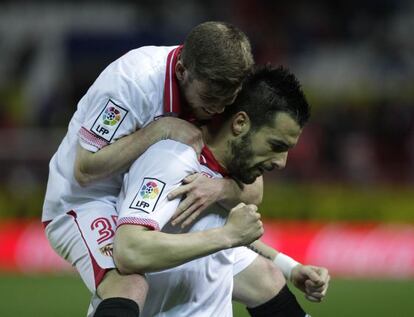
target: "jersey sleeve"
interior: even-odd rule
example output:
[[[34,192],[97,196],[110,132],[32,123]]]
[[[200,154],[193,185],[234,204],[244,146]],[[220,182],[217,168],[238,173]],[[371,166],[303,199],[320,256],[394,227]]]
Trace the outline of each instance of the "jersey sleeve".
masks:
[[[119,218],[118,219],[118,227],[125,224],[139,225],[148,227],[153,230],[161,230],[166,223],[170,220],[180,202],[180,198],[173,200],[168,200],[167,195],[173,190],[180,186],[184,178],[188,175],[199,171],[199,165],[195,152],[191,147],[175,141],[169,140],[164,140],[153,145],[142,155],[134,162],[129,171],[125,176],[123,185],[118,203]]]
[[[152,114],[153,106],[148,99],[148,92],[151,82],[149,73],[142,70],[135,60],[140,60],[136,55],[134,57],[127,55],[114,62],[105,69],[96,80],[85,95],[80,102],[83,112],[83,116],[80,129],[78,132],[79,142],[81,146],[90,151],[95,152],[122,137],[130,134],[140,128],[148,119]],[[139,75],[133,71],[137,69],[140,71]]]

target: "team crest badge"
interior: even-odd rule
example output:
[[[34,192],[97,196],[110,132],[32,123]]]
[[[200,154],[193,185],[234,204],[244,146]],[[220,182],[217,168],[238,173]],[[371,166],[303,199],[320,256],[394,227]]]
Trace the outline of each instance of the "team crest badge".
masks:
[[[153,212],[164,189],[165,183],[157,179],[153,178],[144,178],[139,190],[135,196],[130,206],[130,208],[139,210],[143,211],[147,213]]]
[[[113,243],[110,243],[104,246],[99,249],[102,255],[112,257],[113,255]]]

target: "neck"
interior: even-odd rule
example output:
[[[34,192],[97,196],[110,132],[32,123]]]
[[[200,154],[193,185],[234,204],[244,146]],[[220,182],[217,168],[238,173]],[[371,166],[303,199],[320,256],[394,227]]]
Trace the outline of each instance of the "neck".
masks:
[[[222,166],[227,170],[226,161],[229,152],[228,145],[228,139],[222,129],[217,130],[210,126],[206,125],[201,127],[203,139],[205,144],[210,150],[213,154],[215,158],[219,163]]]

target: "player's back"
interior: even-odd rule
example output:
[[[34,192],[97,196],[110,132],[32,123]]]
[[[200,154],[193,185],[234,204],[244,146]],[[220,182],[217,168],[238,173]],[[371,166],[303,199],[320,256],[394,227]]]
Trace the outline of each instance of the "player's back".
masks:
[[[94,152],[122,137],[132,133],[148,124],[163,112],[162,104],[165,73],[166,57],[173,47],[144,47],[130,51],[109,65],[99,76],[80,101],[76,110],[69,124],[67,133],[49,164],[49,177],[43,210],[42,221],[48,221],[75,208],[77,212],[90,208],[94,208],[103,204],[114,206],[122,184],[122,175],[116,175],[94,183],[90,186],[81,187],[74,176],[74,168],[78,144],[89,151]],[[108,114],[115,113],[116,117],[108,119]]]

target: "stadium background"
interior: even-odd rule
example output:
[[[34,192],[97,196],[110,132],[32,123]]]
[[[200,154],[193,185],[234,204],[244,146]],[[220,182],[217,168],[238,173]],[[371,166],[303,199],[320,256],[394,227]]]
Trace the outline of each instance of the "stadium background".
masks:
[[[191,27],[205,20],[223,20],[233,23],[246,32],[250,38],[257,63],[284,64],[297,74],[313,107],[313,116],[298,145],[290,155],[286,170],[265,176],[265,199],[260,209],[266,218],[267,240],[302,260],[328,266],[334,275],[329,294],[323,304],[306,303],[299,294],[300,300],[313,316],[414,316],[414,185],[414,2],[407,0],[311,1],[201,1],[176,0],[172,1],[98,2],[51,2],[3,1],[0,5],[0,305],[0,316],[84,316],[88,301],[88,295],[80,280],[50,254],[44,242],[38,221],[46,182],[48,161],[65,133],[66,126],[80,98],[103,68],[128,50],[144,45],[170,45],[181,43]],[[236,305],[235,316],[247,316],[242,308]]]

